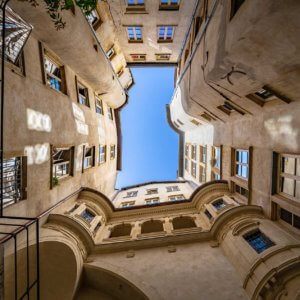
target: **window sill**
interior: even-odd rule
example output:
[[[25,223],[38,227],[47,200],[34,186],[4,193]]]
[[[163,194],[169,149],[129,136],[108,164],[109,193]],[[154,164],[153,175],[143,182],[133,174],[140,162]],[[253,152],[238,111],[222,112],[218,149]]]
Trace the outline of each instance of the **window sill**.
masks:
[[[47,87],[46,88],[59,94],[60,95],[67,96],[68,98],[68,94],[63,91],[57,90],[51,87],[47,84],[43,84]]]
[[[249,179],[247,180],[235,175],[233,176],[231,176],[230,180],[244,188],[248,190],[248,185]]]
[[[298,209],[299,215],[300,213],[300,201],[283,196],[285,195],[279,194],[275,194],[271,196],[271,201],[272,201],[276,203],[281,207],[289,211],[294,211]]]
[[[159,11],[178,11],[179,9],[179,5],[159,5]]]
[[[144,12],[145,10],[145,5],[131,5],[126,7],[126,12]]]
[[[128,43],[134,43],[132,44],[137,43],[143,43],[143,40],[128,40]]]
[[[159,39],[158,38],[157,43],[173,43],[173,39],[171,40],[167,40]]]

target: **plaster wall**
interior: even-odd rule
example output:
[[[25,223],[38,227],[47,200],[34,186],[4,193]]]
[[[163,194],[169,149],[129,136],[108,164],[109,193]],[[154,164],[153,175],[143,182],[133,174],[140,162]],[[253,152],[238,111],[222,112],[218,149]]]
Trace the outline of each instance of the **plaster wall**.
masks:
[[[185,34],[190,23],[191,16],[192,16],[196,0],[181,0],[179,11],[159,11],[159,1],[153,0],[145,1],[145,11],[137,12],[130,12],[126,11],[126,1],[111,0],[110,3],[111,12],[117,29],[117,33],[120,44],[123,50],[127,62],[134,62],[129,54],[146,54],[147,56],[146,61],[141,63],[157,63],[155,54],[164,53],[172,54],[169,61],[164,61],[168,63],[176,63],[184,40]],[[160,25],[176,25],[173,41],[172,43],[157,43],[158,31],[156,27]],[[142,27],[143,43],[128,43],[128,40],[126,28],[127,25],[141,25]]]
[[[7,207],[6,213],[10,214],[32,216],[37,215],[83,186],[88,186],[100,190],[107,195],[113,191],[116,177],[116,162],[117,152],[114,159],[110,160],[109,153],[109,147],[113,144],[117,146],[116,124],[107,116],[108,106],[103,100],[104,115],[96,114],[95,106],[94,90],[87,81],[83,80],[76,72],[65,64],[65,74],[68,91],[64,94],[43,84],[38,41],[34,33],[29,39],[24,49],[24,53],[26,72],[25,76],[21,75],[10,65],[6,63],[5,117],[5,132],[4,141],[5,157],[22,156],[27,156],[27,200],[22,201],[17,204]],[[59,185],[50,190],[50,145],[57,147],[66,147],[75,146],[74,163],[74,175],[62,180]],[[95,167],[86,170],[82,174],[82,158],[84,145],[89,146],[95,146]],[[79,76],[78,80],[88,88],[90,107],[78,103],[75,81],[75,75]],[[99,144],[107,145],[106,163],[99,165]]]
[[[176,252],[170,253],[167,247],[139,250],[134,251],[134,257],[127,258],[125,252],[98,255],[91,258],[93,261],[91,265],[102,267],[101,266],[109,265],[111,270],[115,270],[119,274],[127,274],[126,278],[139,288],[139,283],[134,280],[137,278],[148,286],[149,291],[154,289],[161,299],[200,299],[220,299],[220,291],[222,291],[222,299],[248,299],[241,286],[240,281],[231,265],[224,256],[220,248],[211,248],[207,242],[181,245],[176,246]],[[213,283],[218,281],[218,289]]]
[[[118,192],[113,200],[114,207],[122,207],[122,202],[129,202],[134,201],[136,205],[146,205],[145,200],[159,197],[159,202],[166,202],[171,201],[167,198],[170,196],[177,195],[184,195],[185,199],[189,199],[189,198],[192,193],[194,189],[188,182],[181,183],[179,182],[174,182],[170,183],[157,183],[144,185],[134,188],[125,189]],[[178,186],[179,190],[175,191],[167,192],[167,187],[171,186]],[[159,192],[152,194],[147,194],[147,190],[156,188]],[[138,192],[136,197],[131,197],[127,196],[128,191],[129,193],[134,191]]]

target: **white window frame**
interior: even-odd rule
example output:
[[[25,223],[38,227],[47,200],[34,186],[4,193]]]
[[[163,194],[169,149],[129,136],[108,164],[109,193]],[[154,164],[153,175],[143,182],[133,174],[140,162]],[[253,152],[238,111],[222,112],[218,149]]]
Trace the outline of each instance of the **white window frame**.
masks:
[[[99,147],[99,164],[105,163],[106,161],[106,145],[104,145],[100,144]],[[104,152],[101,152],[101,149],[104,149]]]
[[[173,25],[162,25],[158,26],[158,41],[173,41],[174,37],[175,30],[175,26]],[[171,27],[172,29],[172,34],[171,38],[168,38],[168,28]],[[162,37],[160,36],[160,32],[161,28],[164,28],[164,36]]]
[[[249,170],[250,168],[249,164],[250,158],[250,154],[249,150],[245,149],[235,149],[235,161],[234,172],[235,176],[244,180],[248,181],[249,179]],[[237,153],[240,152],[247,152],[247,156],[248,158],[247,163],[242,163],[244,162],[237,161]],[[245,177],[241,175],[239,175],[236,168],[238,167],[236,166],[247,167],[247,177]]]
[[[127,29],[128,42],[129,41],[143,41],[143,37],[142,26],[133,25],[131,26],[127,26],[126,30]],[[137,38],[136,29],[139,28],[140,28],[141,34],[141,39],[139,39]],[[130,28],[134,29],[133,30],[133,33],[134,37],[132,38],[130,38],[129,29]]]

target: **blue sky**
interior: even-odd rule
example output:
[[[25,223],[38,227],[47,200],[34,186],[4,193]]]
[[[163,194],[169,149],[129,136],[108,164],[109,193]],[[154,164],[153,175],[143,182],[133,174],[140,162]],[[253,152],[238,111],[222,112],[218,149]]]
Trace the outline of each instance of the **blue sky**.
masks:
[[[174,67],[133,67],[131,69],[135,83],[129,91],[129,97],[128,104],[121,110],[121,124],[123,140],[122,147],[122,170],[118,175],[116,186],[118,188],[148,181],[175,180],[178,166],[178,144],[179,136],[169,126],[167,120],[165,107],[170,101],[173,93],[174,71]]]

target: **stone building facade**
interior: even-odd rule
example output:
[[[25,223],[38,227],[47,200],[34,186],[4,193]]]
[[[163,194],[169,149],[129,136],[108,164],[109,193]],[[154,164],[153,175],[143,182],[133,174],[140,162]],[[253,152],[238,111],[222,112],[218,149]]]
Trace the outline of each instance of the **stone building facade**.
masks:
[[[8,173],[4,182],[4,216],[36,217],[38,221],[36,232],[31,228],[19,235],[11,219],[1,217],[0,266],[1,299],[19,299],[28,290],[27,298],[38,299],[35,279],[40,273],[40,300],[143,299],[157,300],[210,299],[297,300],[300,296],[300,273],[299,138],[298,69],[299,4],[297,0],[260,1],[256,0],[158,1],[99,1],[96,10],[87,18],[78,7],[61,13],[67,25],[64,30],[56,31],[42,4],[33,9],[28,3],[12,0],[10,4],[12,10],[34,28],[16,65],[5,61],[5,97],[4,166]],[[168,122],[180,137],[178,181],[148,182],[115,190],[116,175],[121,166],[121,135],[119,111],[127,102],[127,90],[133,83],[129,63],[159,64],[173,63],[177,65],[174,95],[167,109]],[[8,238],[3,232],[9,232],[15,243],[4,243]],[[38,254],[35,241],[39,232]]]

